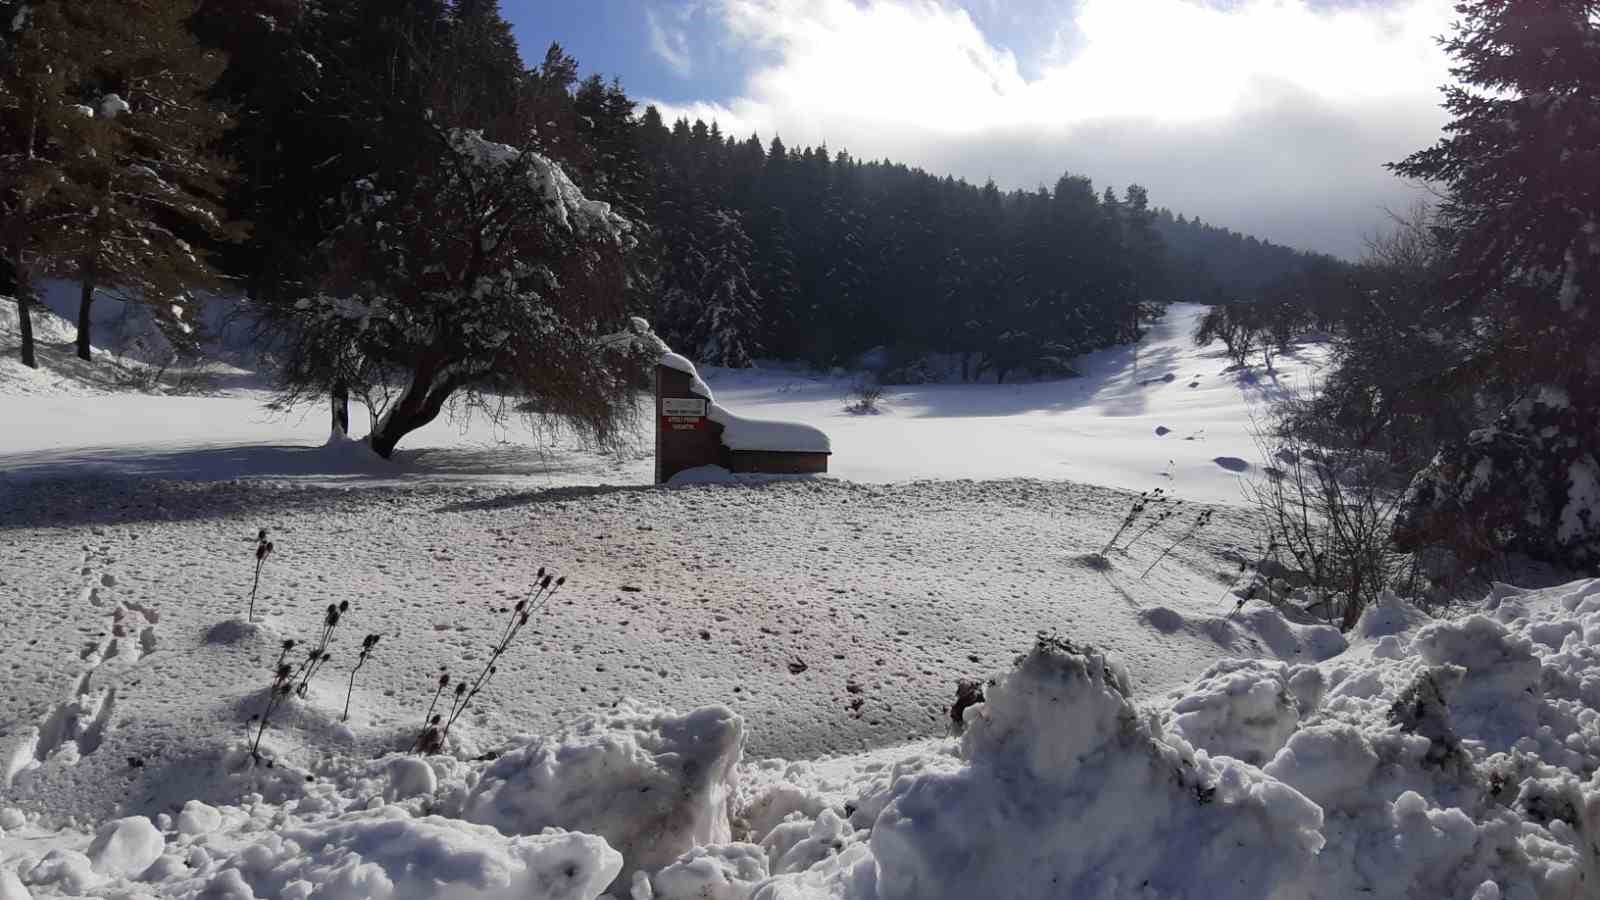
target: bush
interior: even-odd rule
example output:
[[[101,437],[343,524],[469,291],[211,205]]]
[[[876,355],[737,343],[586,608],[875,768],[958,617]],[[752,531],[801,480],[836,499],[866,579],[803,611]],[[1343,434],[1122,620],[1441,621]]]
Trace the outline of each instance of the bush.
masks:
[[[859,415],[876,414],[880,412],[878,405],[883,398],[884,390],[882,386],[864,378],[856,382],[846,395],[844,408],[848,412]]]
[[[1295,414],[1295,407],[1304,401],[1291,398],[1272,427],[1257,430],[1257,442],[1265,463],[1265,475],[1247,485],[1247,495],[1259,512],[1275,547],[1290,555],[1321,597],[1329,621],[1347,631],[1355,625],[1365,607],[1384,590],[1397,586],[1408,559],[1391,541],[1392,526],[1401,494],[1382,455],[1356,447],[1330,447],[1313,442],[1296,423],[1304,420]]]

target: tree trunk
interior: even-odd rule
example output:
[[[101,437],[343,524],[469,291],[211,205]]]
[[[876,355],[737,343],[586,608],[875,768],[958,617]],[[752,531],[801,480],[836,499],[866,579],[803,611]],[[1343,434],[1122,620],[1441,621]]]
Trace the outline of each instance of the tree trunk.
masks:
[[[27,367],[37,369],[38,365],[35,356],[35,345],[31,319],[31,299],[24,296],[19,291],[16,301],[18,310],[21,338],[21,361]]]
[[[77,342],[77,356],[84,361],[91,361],[91,308],[94,297],[95,283],[93,272],[86,271],[81,285],[80,304],[78,319]]]
[[[399,400],[379,421],[368,440],[373,452],[385,459],[390,459],[399,441],[407,434],[432,422],[442,410],[443,405],[462,382],[449,377],[437,385],[433,366],[427,366],[415,371],[411,384]]]
[[[334,386],[331,392],[331,437],[336,440],[346,438],[349,432],[349,396],[347,386],[341,383]]]

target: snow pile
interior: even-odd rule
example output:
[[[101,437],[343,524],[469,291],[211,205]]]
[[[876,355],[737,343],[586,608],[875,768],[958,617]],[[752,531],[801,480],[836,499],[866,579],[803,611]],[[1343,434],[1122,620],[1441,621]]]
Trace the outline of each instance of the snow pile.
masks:
[[[676,353],[664,352],[659,359],[659,364],[689,375],[691,390],[707,399],[707,418],[723,426],[722,443],[732,450],[782,452],[831,452],[831,444],[827,435],[819,429],[802,423],[752,419],[735,415],[716,403],[714,395],[691,361]]]
[[[1172,707],[1170,724],[1174,732],[1212,752],[1227,755],[1258,766],[1273,758],[1298,725],[1301,704],[1313,705],[1321,686],[1321,673],[1312,666],[1289,666],[1277,661],[1229,659],[1212,666]]]
[[[880,898],[1040,897],[1044,896],[1115,897],[1140,889],[1162,897],[1269,897],[1300,874],[1321,844],[1319,810],[1296,792],[1233,759],[1196,754],[1182,738],[1165,735],[1130,704],[1127,677],[1098,653],[1043,639],[1011,672],[988,689],[986,702],[968,709],[962,751],[968,765],[957,772],[904,779],[872,829],[871,848],[877,861],[877,887]]]
[[[325,822],[276,830],[235,854],[214,862],[204,861],[198,873],[162,884],[165,895],[240,898],[318,898],[322,900],[417,900],[437,897],[510,900],[595,900],[621,867],[621,856],[598,837],[556,831],[509,838],[488,827],[435,816],[416,818],[395,807],[351,813]]]
[[[855,832],[826,813],[816,819],[808,852],[798,843],[783,855],[812,865],[800,872],[776,875],[753,894],[760,899],[826,896],[855,898],[1108,897],[1128,896],[1269,898],[1297,882],[1321,844],[1321,813],[1304,796],[1249,765],[1199,752],[1133,707],[1125,674],[1101,654],[1044,637],[1013,671],[989,686],[986,701],[967,710],[961,752],[965,764],[952,771],[932,771],[897,779],[869,832]]]
[[[100,827],[86,854],[95,872],[113,875],[136,876],[148,869],[162,855],[164,844],[163,836],[146,817],[137,816],[115,820]]]
[[[1302,887],[1305,896],[1399,898],[1423,896],[1578,898],[1592,895],[1588,886],[1600,882],[1600,779],[1600,666],[1600,580],[1538,592],[1496,591],[1485,614],[1432,623],[1391,595],[1367,611],[1349,652],[1314,666],[1222,662],[1176,700],[1169,714],[1173,728],[1211,752],[1266,757],[1265,774],[1295,789],[1322,808],[1326,841]]]
[[[494,826],[506,834],[538,834],[545,828],[556,827],[598,835],[623,854],[629,876],[635,868],[658,869],[696,846],[731,841],[729,802],[744,744],[744,721],[725,706],[704,707],[682,716],[624,700],[614,709],[588,717],[554,736],[542,737],[500,757],[483,774],[464,801],[462,819]]]

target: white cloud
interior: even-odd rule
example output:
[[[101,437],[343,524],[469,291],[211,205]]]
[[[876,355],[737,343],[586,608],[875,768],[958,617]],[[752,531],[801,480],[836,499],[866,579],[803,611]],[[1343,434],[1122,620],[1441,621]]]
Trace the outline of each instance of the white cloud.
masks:
[[[1434,39],[1450,27],[1450,0],[1409,0],[1335,8],[1295,0],[1079,0],[1071,12],[1035,23],[1052,50],[1030,64],[1026,78],[1014,54],[992,41],[965,10],[934,0],[722,0],[720,14],[730,40],[767,58],[749,73],[740,95],[721,103],[663,108],[664,114],[716,117],[729,134],[780,134],[789,145],[823,142],[865,158],[887,157],[978,181],[991,177],[1008,188],[1050,183],[1066,168],[1118,186],[1137,180],[1150,188],[1155,202],[1284,242],[1353,255],[1388,207],[1405,207],[1411,190],[1380,167],[1435,140],[1443,120],[1436,88],[1447,79],[1446,60]]]
[[[649,30],[652,51],[676,73],[681,77],[688,77],[693,72],[693,63],[689,50],[687,34],[681,27],[676,27],[663,23],[655,10],[646,8],[645,12],[647,25]]]

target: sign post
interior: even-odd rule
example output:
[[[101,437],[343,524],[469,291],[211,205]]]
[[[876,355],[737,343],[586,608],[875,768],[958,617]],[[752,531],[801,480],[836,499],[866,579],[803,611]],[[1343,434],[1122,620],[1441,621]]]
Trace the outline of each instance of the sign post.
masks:
[[[721,441],[722,428],[708,418],[709,399],[694,392],[690,375],[677,369],[658,365],[656,369],[656,484],[664,483],[681,471],[702,466],[728,464]]]

